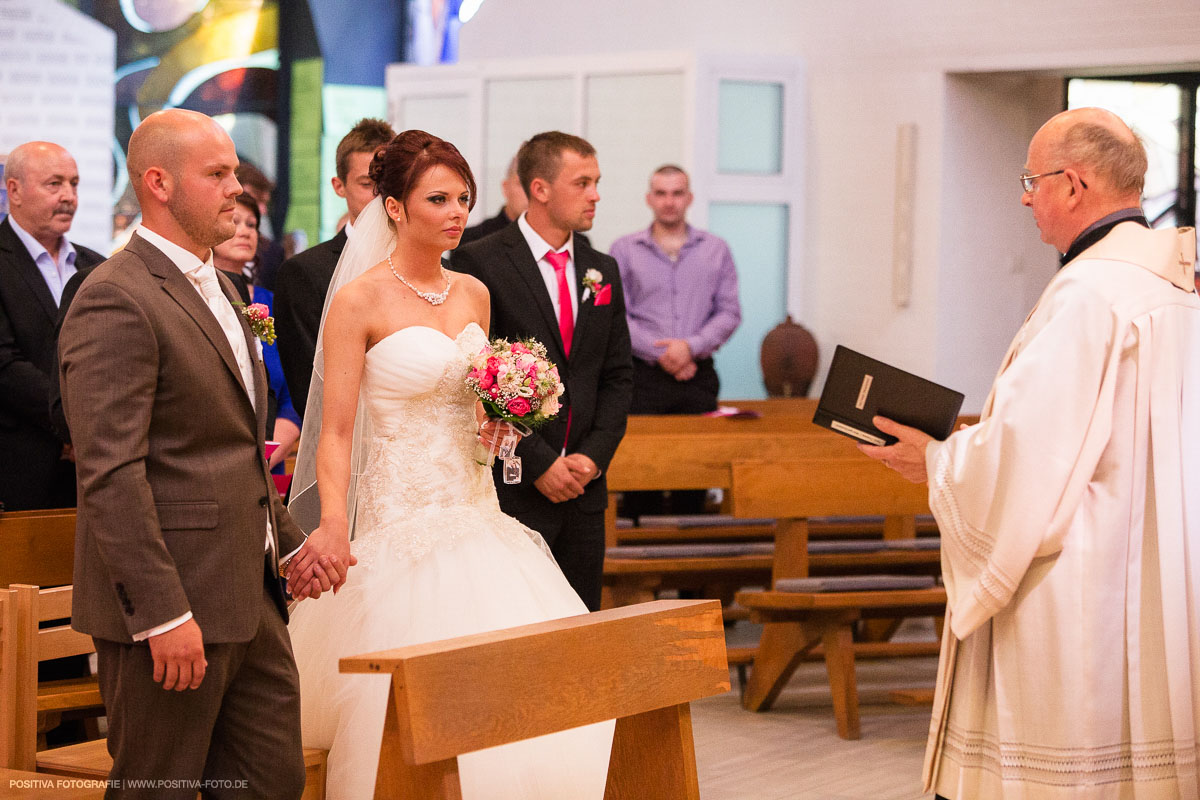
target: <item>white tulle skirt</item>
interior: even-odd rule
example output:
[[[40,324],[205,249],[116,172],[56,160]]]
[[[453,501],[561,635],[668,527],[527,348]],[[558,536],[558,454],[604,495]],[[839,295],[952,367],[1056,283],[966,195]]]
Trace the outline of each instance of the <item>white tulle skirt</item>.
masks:
[[[329,749],[326,796],[331,800],[368,800],[373,796],[389,681],[385,676],[337,673],[338,658],[586,613],[586,609],[551,558],[515,520],[498,512],[450,513],[455,531],[439,530],[435,547],[415,557],[402,536],[357,538],[352,547],[360,561],[339,593],[301,602],[295,609],[289,627],[300,677],[304,746]],[[459,756],[459,764],[464,800],[599,800],[603,798],[614,723],[606,722]]]

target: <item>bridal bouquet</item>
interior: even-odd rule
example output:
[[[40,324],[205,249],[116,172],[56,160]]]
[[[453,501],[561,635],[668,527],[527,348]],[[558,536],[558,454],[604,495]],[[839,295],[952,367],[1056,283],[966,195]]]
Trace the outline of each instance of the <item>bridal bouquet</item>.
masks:
[[[551,420],[559,413],[561,397],[565,389],[556,366],[548,360],[545,346],[533,338],[511,343],[504,339],[494,339],[472,359],[465,382],[481,401],[489,417],[508,423],[510,432],[500,444],[499,454],[505,465],[504,476],[506,483],[519,483],[521,474],[521,462],[514,452],[517,441],[537,427]],[[477,456],[478,462],[490,465],[495,455],[489,447],[485,459]]]

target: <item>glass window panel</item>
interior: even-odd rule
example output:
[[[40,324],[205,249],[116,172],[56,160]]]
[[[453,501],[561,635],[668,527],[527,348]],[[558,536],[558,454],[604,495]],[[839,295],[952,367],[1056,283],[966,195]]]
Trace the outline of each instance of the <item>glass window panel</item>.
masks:
[[[1096,106],[1110,110],[1126,121],[1142,138],[1147,150],[1148,168],[1143,196],[1143,207],[1148,218],[1155,227],[1176,225],[1175,211],[1178,199],[1179,121],[1182,94],[1179,85],[1135,81],[1088,79],[1073,79],[1068,82],[1068,108]]]
[[[574,125],[574,80],[570,78],[530,78],[487,81],[486,104],[487,109],[484,175],[480,174],[479,165],[471,165],[485,195],[487,208],[478,206],[472,211],[470,224],[476,224],[497,213],[504,202],[501,186],[508,165],[523,141],[538,132],[552,130],[571,130]]]
[[[712,203],[709,208],[709,230],[728,242],[737,268],[742,321],[734,335],[715,355],[715,366],[721,381],[720,397],[732,399],[760,399],[766,396],[760,365],[760,349],[763,338],[774,327],[785,320],[787,287],[789,238],[789,207],[785,204]]]
[[[599,188],[602,199],[591,236],[594,245],[605,251],[617,237],[648,226],[651,216],[643,201],[650,173],[665,163],[682,163],[684,152],[685,85],[682,73],[649,73],[588,77],[586,85],[586,137],[596,149],[603,178]]]
[[[719,83],[718,114],[718,139],[717,170],[723,173],[779,174],[782,170],[783,114],[783,87],[781,83],[767,82],[723,80]]]

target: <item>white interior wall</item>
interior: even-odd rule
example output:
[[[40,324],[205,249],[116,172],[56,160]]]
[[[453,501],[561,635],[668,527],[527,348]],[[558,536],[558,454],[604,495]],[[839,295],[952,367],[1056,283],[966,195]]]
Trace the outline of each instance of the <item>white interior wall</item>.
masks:
[[[1053,274],[1058,264],[1056,252],[1041,242],[1030,212],[1020,204],[1021,193],[1017,178],[1025,161],[1028,142],[1041,124],[1064,106],[1063,81],[1056,77],[974,74],[949,76],[945,85],[945,114],[942,155],[939,279],[936,304],[937,326],[935,377],[966,393],[965,407],[975,412],[982,408],[995,370],[1006,352],[1009,336],[1017,329]]]
[[[5,154],[24,142],[42,140],[57,143],[72,154],[79,170],[78,206],[68,238],[105,254],[111,250],[112,232],[113,140],[115,34],[102,24],[61,3],[38,0],[9,0],[0,3],[0,153]]]
[[[836,4],[818,1],[636,0],[490,0],[461,32],[461,59],[508,58],[518,52],[570,58],[583,54],[670,49],[723,53],[778,53],[802,56],[808,73],[806,241],[802,266],[789,277],[804,288],[802,306],[789,311],[817,335],[825,364],[838,341],[967,390],[966,411],[976,411],[1009,339],[1053,268],[1054,253],[1042,245],[1020,202],[1016,181],[1029,135],[1058,107],[1051,97],[1063,73],[1111,73],[1200,65],[1200,5],[1193,0],[998,0],[985,4],[945,0],[845,0]],[[910,306],[896,309],[890,297],[896,127],[914,122],[918,129],[913,291]],[[989,184],[975,195],[954,179],[966,172]]]

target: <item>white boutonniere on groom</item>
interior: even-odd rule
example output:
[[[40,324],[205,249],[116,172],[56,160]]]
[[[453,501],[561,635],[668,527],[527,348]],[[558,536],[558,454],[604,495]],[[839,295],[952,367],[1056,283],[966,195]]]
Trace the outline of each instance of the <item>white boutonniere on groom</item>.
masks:
[[[611,284],[602,284],[603,276],[601,272],[593,268],[586,271],[582,282],[586,288],[582,300],[586,302],[589,297],[594,296],[594,305],[599,307],[611,303]]]

